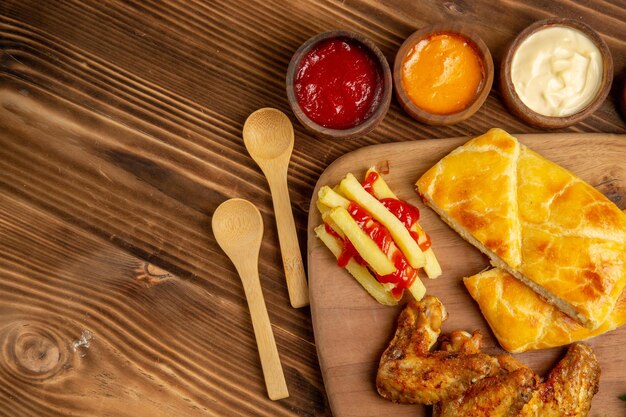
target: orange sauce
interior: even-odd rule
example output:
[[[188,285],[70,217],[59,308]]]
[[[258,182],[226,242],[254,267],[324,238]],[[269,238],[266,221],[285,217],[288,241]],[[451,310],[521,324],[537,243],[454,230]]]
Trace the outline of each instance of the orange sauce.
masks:
[[[402,67],[402,84],[410,100],[418,107],[427,112],[441,115],[454,114],[467,108],[473,103],[483,80],[485,71],[482,60],[472,42],[457,33],[438,33],[420,41],[408,52],[404,59]]]

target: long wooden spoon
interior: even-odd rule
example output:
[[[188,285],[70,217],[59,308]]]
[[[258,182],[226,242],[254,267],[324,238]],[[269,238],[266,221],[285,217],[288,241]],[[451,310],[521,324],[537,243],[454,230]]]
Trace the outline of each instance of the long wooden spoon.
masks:
[[[252,113],[246,120],[243,130],[243,139],[248,152],[267,178],[272,196],[284,269],[291,304],[295,309],[309,304],[308,289],[289,196],[287,180],[288,166],[294,143],[294,136],[292,124],[286,115],[277,109],[269,108],[262,108]]]
[[[263,223],[261,215],[254,205],[247,200],[239,199],[230,199],[221,204],[215,211],[212,218],[212,227],[215,238],[222,249],[234,264],[240,276],[250,311],[268,395],[271,400],[279,400],[289,396],[274,337],[272,331],[260,284],[258,270],[258,258],[263,232]]]

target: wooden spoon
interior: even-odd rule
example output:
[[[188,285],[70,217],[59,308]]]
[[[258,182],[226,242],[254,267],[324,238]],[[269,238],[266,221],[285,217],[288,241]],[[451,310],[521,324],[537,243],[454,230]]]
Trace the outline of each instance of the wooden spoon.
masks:
[[[231,260],[239,273],[248,302],[268,395],[271,400],[279,400],[289,396],[274,337],[272,331],[260,284],[258,270],[258,258],[263,232],[263,223],[261,215],[254,205],[247,200],[239,199],[230,199],[221,204],[215,211],[212,218],[212,230],[219,245]]]
[[[291,305],[295,308],[303,307],[309,304],[308,289],[288,191],[287,176],[288,166],[294,143],[294,136],[292,124],[286,115],[277,109],[269,108],[262,108],[252,113],[246,120],[243,130],[243,137],[246,148],[253,159],[257,163],[268,180],[272,196],[282,258]]]

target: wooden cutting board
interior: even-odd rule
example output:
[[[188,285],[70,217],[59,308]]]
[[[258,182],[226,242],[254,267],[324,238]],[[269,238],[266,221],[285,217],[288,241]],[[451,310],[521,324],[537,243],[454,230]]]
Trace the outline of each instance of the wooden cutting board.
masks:
[[[443,327],[443,332],[459,329],[471,331],[479,329],[485,337],[485,351],[492,354],[503,353],[477,307],[461,283],[462,277],[477,273],[489,265],[487,259],[440,220],[434,212],[425,207],[414,192],[414,183],[424,172],[452,150],[469,138],[453,138],[378,145],[363,148],[341,157],[328,167],[317,182],[310,208],[308,227],[308,265],[313,326],[320,364],[330,404],[335,417],[390,417],[430,415],[430,407],[393,404],[378,396],[375,386],[375,374],[380,356],[393,334],[401,307],[386,307],[378,304],[343,270],[337,267],[333,256],[314,235],[313,228],[322,222],[314,202],[321,185],[335,184],[349,171],[361,179],[368,166],[390,167],[385,179],[398,196],[419,207],[421,212],[420,223],[431,236],[434,250],[442,266],[443,275],[435,280],[423,279],[428,293],[439,297],[448,310],[449,318]],[[530,134],[517,136],[520,141],[549,159],[567,168],[597,188],[624,210],[626,202],[626,136],[606,134]],[[590,416],[620,416],[625,414],[626,402],[620,401],[617,396],[626,394],[626,326],[588,341],[597,354],[602,370],[600,391],[594,398]],[[514,355],[541,375],[545,375],[564,354],[563,347]]]

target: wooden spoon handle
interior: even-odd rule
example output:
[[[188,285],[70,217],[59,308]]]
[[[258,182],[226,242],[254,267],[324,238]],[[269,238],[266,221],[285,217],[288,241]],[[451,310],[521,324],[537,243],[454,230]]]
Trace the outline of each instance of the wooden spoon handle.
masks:
[[[268,396],[272,400],[279,400],[289,397],[288,391],[284,375],[267,311],[259,280],[258,270],[256,265],[239,270],[247,300],[249,308],[263,372]]]
[[[288,190],[286,175],[277,175],[269,174],[268,180],[272,196],[280,246],[287,286],[291,304],[294,309],[309,305],[309,297],[306,277],[305,273],[294,221]]]

